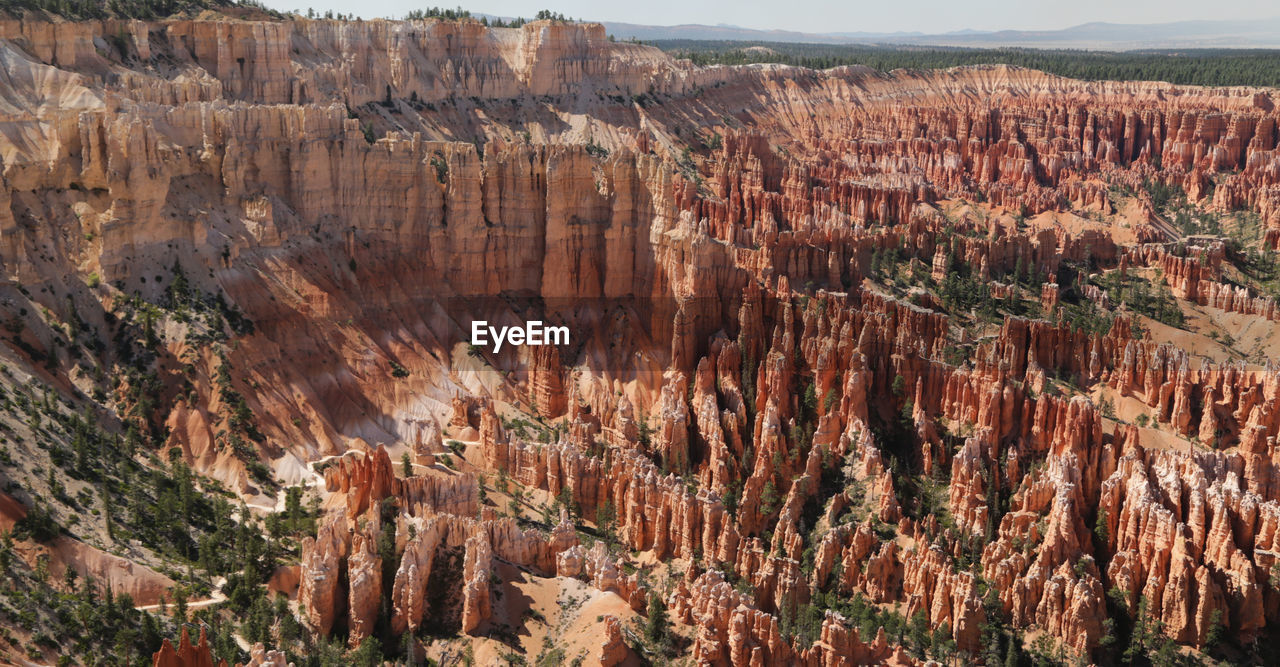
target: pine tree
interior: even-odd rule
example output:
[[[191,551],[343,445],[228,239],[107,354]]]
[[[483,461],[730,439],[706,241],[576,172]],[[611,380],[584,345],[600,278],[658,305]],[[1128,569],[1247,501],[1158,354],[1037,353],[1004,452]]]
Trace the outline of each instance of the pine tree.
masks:
[[[403,633],[402,642],[402,651],[407,665],[415,665],[419,664],[416,652],[416,648],[414,638],[412,632],[407,631]]]
[[[669,638],[670,627],[665,606],[657,592],[650,595],[646,616],[646,622],[644,627],[645,637],[648,642],[655,647],[660,647],[663,651]]]
[[[1209,628],[1206,634],[1205,644],[1205,648],[1209,650],[1216,648],[1223,638],[1224,629],[1222,619],[1222,613],[1221,609],[1215,609],[1210,613],[1209,622]]]
[[[350,664],[365,667],[377,667],[383,663],[381,643],[376,637],[368,637],[362,641],[358,649],[350,654]]]
[[[1010,637],[1008,641],[1004,661],[1004,667],[1017,667],[1019,664],[1019,640],[1015,637]]]
[[[7,573],[12,563],[13,547],[13,541],[10,531],[6,530],[0,533],[0,572]]]
[[[184,586],[178,585],[173,588],[174,610],[174,622],[180,625],[186,622],[187,618],[187,603],[188,599],[187,592]]]
[[[900,374],[896,374],[891,385],[891,390],[895,396],[902,397],[905,393],[906,385],[905,378]]]
[[[927,619],[923,610],[919,610],[909,619],[908,638],[913,655],[921,659],[925,657],[927,649],[930,645],[932,637]]]
[[[1146,655],[1147,647],[1151,634],[1148,618],[1148,603],[1146,597],[1141,597],[1139,603],[1130,642],[1123,655],[1123,659],[1128,663],[1132,663],[1138,658]]]
[[[1095,522],[1094,532],[1100,544],[1104,545],[1109,542],[1108,515],[1106,508],[1099,508]]]

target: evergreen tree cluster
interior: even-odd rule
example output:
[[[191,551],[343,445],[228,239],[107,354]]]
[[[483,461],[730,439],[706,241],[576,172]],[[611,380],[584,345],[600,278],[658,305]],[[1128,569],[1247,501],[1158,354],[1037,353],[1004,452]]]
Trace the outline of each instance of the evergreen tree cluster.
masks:
[[[1016,48],[983,48],[810,44],[755,41],[677,40],[656,40],[648,43],[699,65],[775,63],[821,69],[849,65],[863,65],[885,72],[897,69],[941,69],[960,66],[1004,64],[1035,69],[1081,80],[1164,81],[1176,84],[1215,86],[1241,85],[1258,86],[1280,86],[1280,49],[1192,49],[1113,52]]]
[[[476,20],[485,26],[497,28],[519,28],[531,21],[522,17],[507,20],[496,17],[482,16],[475,18],[470,11],[460,7],[450,8],[433,7],[412,10],[405,14],[405,20],[414,20],[439,19],[449,21]],[[559,13],[544,9],[538,12],[532,20],[549,20],[554,22],[567,23],[575,22],[575,19],[566,17],[563,13]],[[313,16],[314,12],[309,10],[309,16]],[[330,15],[325,18],[334,18]]]
[[[257,0],[8,0],[2,4],[7,11],[23,10],[42,11],[71,20],[104,19],[112,18],[145,20],[164,18],[180,14],[196,14],[205,10],[222,10],[234,8],[251,8],[277,18],[283,18],[280,13],[269,9]]]

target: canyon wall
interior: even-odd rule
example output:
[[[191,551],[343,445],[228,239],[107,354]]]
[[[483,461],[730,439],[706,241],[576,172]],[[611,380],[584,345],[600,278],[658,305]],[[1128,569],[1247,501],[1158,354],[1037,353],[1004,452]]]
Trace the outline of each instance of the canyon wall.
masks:
[[[1201,648],[1220,632],[1250,640],[1280,611],[1272,578],[1279,488],[1271,479],[1280,421],[1273,367],[1236,358],[1214,362],[1139,327],[1140,318],[1090,281],[1092,273],[1140,276],[1169,290],[1173,303],[1274,322],[1274,299],[1233,281],[1237,251],[1220,242],[1178,241],[1145,187],[1174,184],[1204,210],[1256,212],[1261,233],[1280,229],[1275,91],[1072,80],[1001,66],[881,73],[864,68],[696,67],[645,46],[609,42],[601,26],[538,21],[516,29],[488,29],[473,21],[298,21],[0,22],[0,177],[0,268],[15,294],[0,305],[27,357],[42,354],[49,377],[124,414],[140,403],[152,409],[134,421],[198,470],[250,499],[267,493],[262,476],[324,488],[325,516],[300,548],[298,612],[316,634],[346,636],[351,647],[378,633],[381,609],[396,636],[443,616],[469,637],[489,634],[502,567],[582,580],[640,612],[656,594],[693,633],[687,650],[705,665],[923,661],[910,635],[866,632],[837,608],[856,600],[924,623],[958,654],[979,660],[995,626],[1040,633],[1081,658],[1106,650],[1117,620],[1147,612],[1173,641]],[[466,317],[513,324],[534,314],[570,322],[580,337],[559,349],[498,354],[466,347]],[[567,511],[540,531],[481,498],[496,474]],[[981,318],[955,294],[982,288],[998,302],[1033,301],[1041,310]],[[74,324],[99,336],[92,361],[54,353]],[[597,659],[616,664],[628,651],[620,619],[610,615]],[[662,592],[633,571],[635,551],[654,572],[679,561],[685,575]],[[1141,405],[1151,429],[1103,413],[1095,394]],[[582,543],[576,529],[611,516],[614,545]],[[108,342],[130,327],[145,332],[147,355]],[[426,590],[444,576],[458,608],[432,604]],[[129,371],[144,358],[155,394],[142,397]],[[1105,311],[1105,326],[1084,327],[1064,314]],[[396,475],[393,457],[411,452],[423,468]]]

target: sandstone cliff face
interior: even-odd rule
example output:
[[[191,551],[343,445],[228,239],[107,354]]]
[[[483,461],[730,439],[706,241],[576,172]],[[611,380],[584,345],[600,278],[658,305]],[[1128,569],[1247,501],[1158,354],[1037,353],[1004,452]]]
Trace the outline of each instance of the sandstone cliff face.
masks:
[[[1100,504],[1115,532],[1109,534],[1108,549],[1115,550],[1109,574],[1133,601],[1145,596],[1155,613],[1169,624],[1169,633],[1181,642],[1202,643],[1214,622],[1229,623],[1237,633],[1252,634],[1265,624],[1263,585],[1259,582],[1258,565],[1244,553],[1271,552],[1271,520],[1262,518],[1274,514],[1273,503],[1242,489],[1226,486],[1220,481],[1208,482],[1204,465],[1222,464],[1207,455],[1203,462],[1137,449],[1120,460],[1120,467],[1105,483]],[[1182,488],[1187,499],[1171,506],[1161,499],[1164,493]],[[1135,523],[1144,513],[1152,519]],[[1145,549],[1134,540],[1146,540]]]
[[[382,595],[381,560],[377,552],[375,540],[357,532],[352,539],[351,551],[347,561],[349,588],[348,602],[349,610],[349,642],[353,645],[358,645],[371,634],[378,615]],[[379,531],[373,529],[374,535]]]
[[[489,589],[490,569],[492,565],[492,550],[484,533],[468,538],[465,546],[463,578],[463,604],[461,626],[463,633],[470,633],[484,620],[490,616],[491,612]]]
[[[201,629],[198,643],[191,644],[188,631],[185,627],[181,630],[179,643],[176,649],[168,639],[164,639],[161,648],[153,657],[153,667],[213,667],[214,663],[205,631]],[[219,663],[225,667],[226,661]]]
[[[336,618],[346,612],[346,592],[341,588],[342,567],[349,552],[347,524],[344,519],[330,519],[323,523],[316,538],[305,538],[302,547],[302,560],[298,598],[299,606],[305,613],[305,621],[322,634],[327,634],[333,629]]]
[[[616,616],[606,616],[605,620],[606,634],[598,655],[596,657],[601,667],[614,667],[624,662],[628,655],[628,649],[623,639],[620,622]]]
[[[599,542],[591,551],[583,551],[567,518],[547,537],[520,529],[512,518],[476,520],[474,509],[462,515],[448,511],[457,502],[447,495],[438,505],[432,496],[415,495],[423,478],[389,479],[397,512],[394,526],[381,525],[381,510],[376,502],[351,515],[350,498],[368,498],[370,489],[380,484],[374,476],[349,473],[379,469],[386,453],[380,449],[371,454],[347,458],[327,471],[336,491],[346,490],[347,510],[330,514],[320,527],[318,538],[303,541],[299,606],[310,627],[325,635],[340,625],[347,628],[352,646],[369,636],[383,604],[382,560],[376,545],[381,531],[394,529],[397,539],[395,576],[390,585],[391,631],[398,633],[419,628],[428,614],[447,614],[450,610],[432,607],[426,595],[436,567],[449,567],[448,553],[461,553],[461,569],[439,576],[458,592],[462,607],[456,610],[464,634],[474,632],[492,613],[490,586],[495,559],[533,569],[549,576],[583,577],[601,591],[616,593],[635,609],[642,609],[647,594],[634,575],[625,575]],[[349,486],[336,480],[348,481],[361,486]],[[468,489],[475,494],[474,477]]]
[[[469,476],[427,474],[401,478],[396,476],[386,447],[379,446],[371,454],[343,456],[324,470],[325,489],[333,494],[344,494],[347,517],[353,520],[388,498],[394,498],[396,502],[419,513],[427,510],[463,516],[475,516],[478,511],[478,480]]]

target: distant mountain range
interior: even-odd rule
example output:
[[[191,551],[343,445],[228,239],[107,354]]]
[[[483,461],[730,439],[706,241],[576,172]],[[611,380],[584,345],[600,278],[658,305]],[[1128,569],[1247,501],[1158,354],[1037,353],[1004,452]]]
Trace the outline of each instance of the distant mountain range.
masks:
[[[1006,46],[1057,49],[1121,50],[1187,48],[1280,48],[1280,17],[1255,20],[1190,21],[1150,24],[1124,24],[1093,22],[1058,30],[1015,30],[987,31],[965,30],[940,34],[927,34],[916,32],[877,33],[867,32],[810,33],[776,30],[757,30],[735,26],[690,24],[667,26],[657,26],[610,22],[603,22],[608,32],[618,39],[637,39],[645,41],[681,39],[698,40],[756,41],[844,44],[902,44],[986,48]]]

